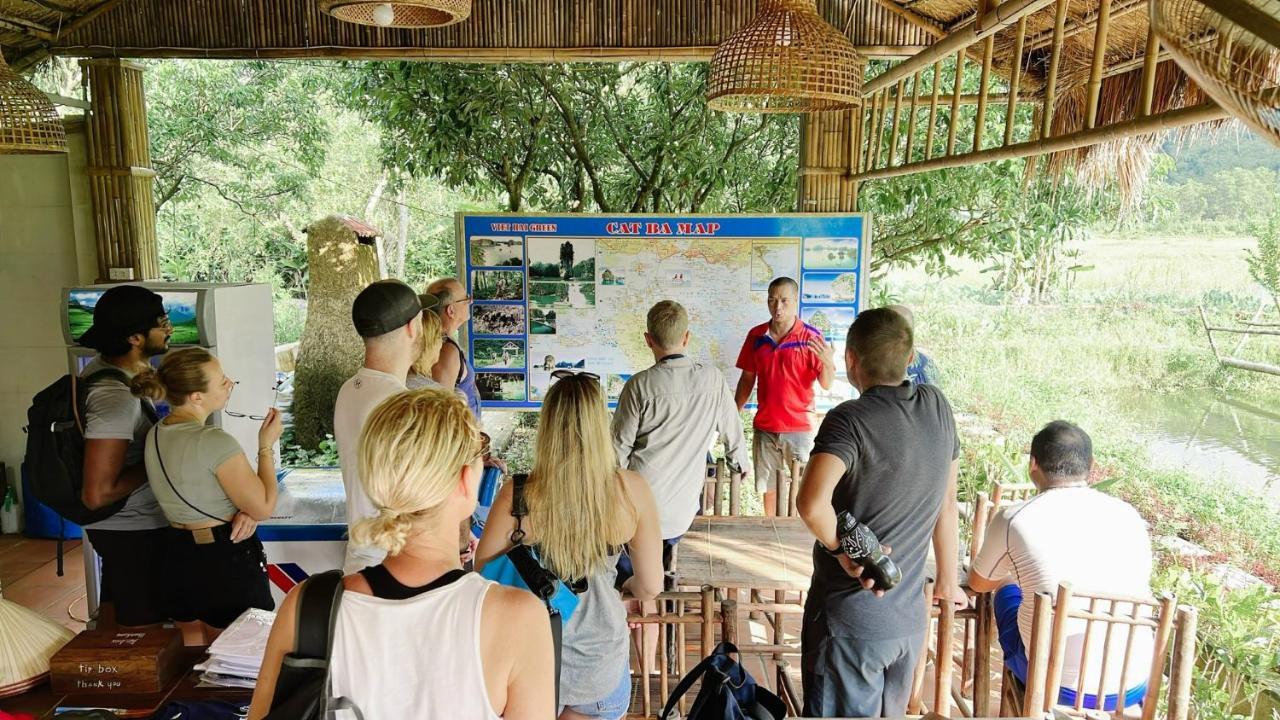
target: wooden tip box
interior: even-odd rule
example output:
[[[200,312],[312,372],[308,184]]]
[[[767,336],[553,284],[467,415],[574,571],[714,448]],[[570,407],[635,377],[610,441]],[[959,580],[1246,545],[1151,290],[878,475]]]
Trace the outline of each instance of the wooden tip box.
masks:
[[[155,628],[115,628],[83,631],[52,657],[50,667],[51,688],[58,693],[159,693],[169,685],[183,669],[183,648],[181,632],[175,629]]]

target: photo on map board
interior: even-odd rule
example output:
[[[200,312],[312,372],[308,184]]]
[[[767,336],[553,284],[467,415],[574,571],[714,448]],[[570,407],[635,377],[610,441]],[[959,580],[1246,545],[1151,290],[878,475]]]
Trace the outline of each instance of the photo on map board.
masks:
[[[472,332],[481,335],[524,335],[525,309],[523,305],[509,304],[477,304],[472,306],[471,313]]]
[[[851,303],[857,301],[858,273],[804,272],[801,284],[801,294],[800,299],[802,303],[816,302],[820,303],[827,302],[836,303],[847,302]]]
[[[535,365],[531,371],[529,377],[529,400],[539,402],[543,400],[548,390],[551,383],[550,372],[542,369],[542,365]]]
[[[767,291],[768,285],[777,277],[789,277],[798,281],[800,272],[800,243],[796,240],[775,239],[763,240],[758,239],[751,242],[751,291]]]
[[[476,385],[482,400],[522,402],[526,400],[525,372],[487,372],[477,371],[475,375]]]
[[[615,374],[611,373],[607,375],[606,389],[607,399],[611,401],[619,399],[621,393],[624,385],[632,376],[631,374]]]
[[[596,270],[595,241],[591,239],[567,239],[556,237],[530,237],[527,242],[529,287],[529,302],[531,306],[542,308],[592,308],[596,302],[595,292]]]
[[[476,300],[512,300],[519,301],[524,299],[524,274],[517,270],[472,270],[471,296]]]
[[[858,250],[859,239],[855,238],[825,238],[812,237],[804,239],[803,264],[805,269],[857,270],[859,261]]]
[[[473,364],[477,369],[488,368],[524,368],[526,364],[526,353],[524,341],[515,339],[475,339],[472,343],[472,358]]]
[[[472,236],[470,244],[470,261],[472,266],[479,267],[502,267],[506,266],[519,267],[524,265],[524,256],[523,238],[516,236],[490,237]]]
[[[536,335],[554,335],[557,331],[557,313],[554,309],[546,310],[535,308],[531,308],[529,312],[529,334]]]
[[[812,306],[802,306],[800,315],[804,322],[819,329],[827,340],[843,342],[856,316],[854,308],[847,306],[832,306],[828,307]]]

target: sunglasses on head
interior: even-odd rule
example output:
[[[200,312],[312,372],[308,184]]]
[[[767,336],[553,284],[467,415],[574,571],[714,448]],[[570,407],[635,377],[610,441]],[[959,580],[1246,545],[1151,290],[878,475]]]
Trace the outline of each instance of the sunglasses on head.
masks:
[[[585,377],[597,381],[601,380],[599,375],[585,370],[577,370],[566,368],[562,368],[554,371],[550,374],[550,377],[557,380],[572,377]]]

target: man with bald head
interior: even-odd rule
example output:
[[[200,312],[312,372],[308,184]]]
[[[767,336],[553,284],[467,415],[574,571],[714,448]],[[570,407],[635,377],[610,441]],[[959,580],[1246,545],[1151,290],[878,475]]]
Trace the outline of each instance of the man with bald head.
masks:
[[[444,340],[437,363],[432,368],[432,379],[446,388],[455,388],[463,394],[469,407],[478,421],[481,414],[480,396],[475,381],[475,371],[455,337],[457,331],[470,317],[470,307],[472,299],[460,281],[454,278],[441,278],[431,283],[425,291],[440,300],[433,309],[441,320]]]

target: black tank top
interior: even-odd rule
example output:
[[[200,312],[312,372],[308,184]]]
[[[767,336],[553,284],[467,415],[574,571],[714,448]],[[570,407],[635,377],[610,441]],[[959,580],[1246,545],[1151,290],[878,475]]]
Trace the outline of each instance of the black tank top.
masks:
[[[456,569],[449,571],[427,584],[419,587],[413,587],[407,586],[398,581],[383,565],[378,565],[364,568],[360,573],[369,585],[374,597],[383,599],[400,600],[408,599],[430,591],[447,586],[455,582],[467,574],[463,569]]]

